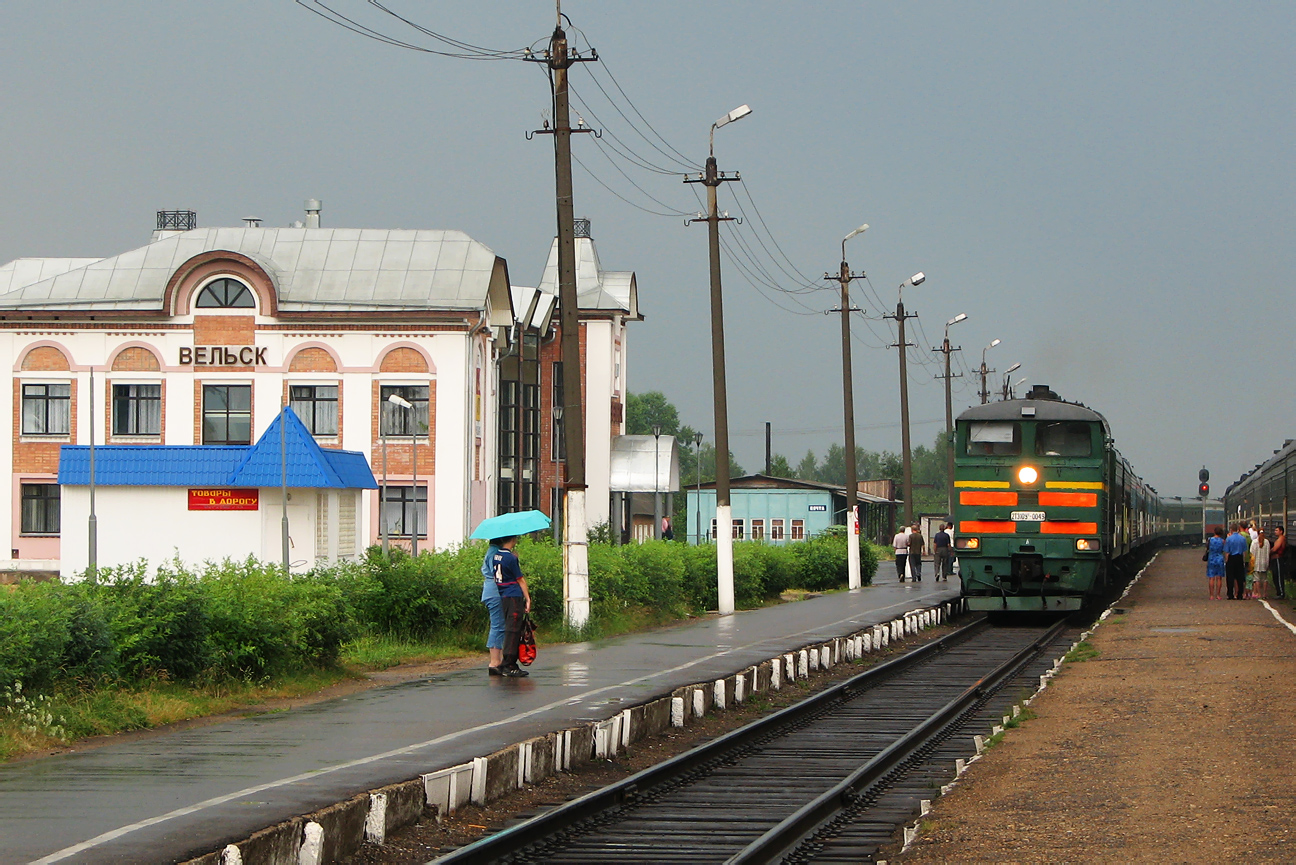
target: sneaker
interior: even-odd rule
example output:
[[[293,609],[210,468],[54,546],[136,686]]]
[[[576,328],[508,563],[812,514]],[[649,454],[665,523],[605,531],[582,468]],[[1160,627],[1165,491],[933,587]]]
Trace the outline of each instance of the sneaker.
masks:
[[[488,669],[488,676],[501,676],[502,673],[499,667],[490,666]]]
[[[517,678],[529,676],[529,672],[519,668],[501,669],[500,675],[504,677]]]

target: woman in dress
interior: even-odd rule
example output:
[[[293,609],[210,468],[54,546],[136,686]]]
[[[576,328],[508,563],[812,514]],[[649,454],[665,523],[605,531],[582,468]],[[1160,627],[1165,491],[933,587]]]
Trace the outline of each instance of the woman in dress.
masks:
[[[1225,570],[1224,541],[1224,531],[1222,527],[1216,527],[1213,535],[1209,538],[1207,553],[1207,571],[1209,599],[1222,599]]]
[[[1270,564],[1271,552],[1270,543],[1263,529],[1258,529],[1256,538],[1251,545],[1251,558],[1253,563],[1254,583],[1252,597],[1256,599],[1263,599],[1267,598],[1268,573]]]

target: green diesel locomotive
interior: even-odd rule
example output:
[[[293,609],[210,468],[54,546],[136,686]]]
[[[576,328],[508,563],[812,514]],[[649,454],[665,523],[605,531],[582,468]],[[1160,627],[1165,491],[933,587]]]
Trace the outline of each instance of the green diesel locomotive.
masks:
[[[1102,415],[1080,404],[1064,401],[1045,385],[1035,385],[1026,397],[976,406],[959,416],[956,427],[953,519],[963,596],[971,610],[1023,612],[1062,612],[1082,609],[1103,595],[1118,566],[1164,533],[1161,499],[1115,450],[1108,423]]]

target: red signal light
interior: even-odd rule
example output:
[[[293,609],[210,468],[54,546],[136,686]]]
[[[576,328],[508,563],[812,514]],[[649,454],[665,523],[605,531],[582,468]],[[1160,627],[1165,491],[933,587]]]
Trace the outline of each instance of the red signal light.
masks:
[[[1205,482],[1199,483],[1199,496],[1203,498],[1208,497],[1209,493],[1209,484]]]

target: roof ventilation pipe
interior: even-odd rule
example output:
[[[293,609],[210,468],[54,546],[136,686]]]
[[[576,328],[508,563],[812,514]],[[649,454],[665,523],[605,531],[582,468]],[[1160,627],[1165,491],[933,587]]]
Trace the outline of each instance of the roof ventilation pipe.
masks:
[[[305,228],[320,228],[320,214],[322,207],[320,200],[312,198],[305,201],[305,209],[306,215]]]
[[[1027,395],[1026,399],[1033,400],[1060,400],[1058,394],[1052,391],[1048,385],[1040,384],[1034,384]]]

